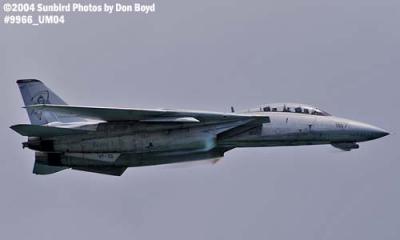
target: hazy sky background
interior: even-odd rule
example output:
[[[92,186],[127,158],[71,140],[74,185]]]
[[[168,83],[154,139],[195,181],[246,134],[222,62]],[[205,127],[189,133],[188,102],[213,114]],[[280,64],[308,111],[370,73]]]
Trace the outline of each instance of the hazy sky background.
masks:
[[[156,13],[150,15],[124,14],[109,16],[105,14],[68,14],[64,26],[15,26],[0,24],[0,68],[2,112],[0,134],[1,157],[0,178],[0,238],[7,239],[272,239],[376,240],[375,239],[400,239],[400,159],[399,155],[400,5],[399,0],[343,0],[237,1],[229,0],[169,1],[156,2]],[[39,78],[70,104],[129,107],[175,108],[228,111],[232,104],[237,110],[251,108],[264,103],[288,101],[313,104],[335,115],[366,122],[387,129],[391,135],[379,140],[361,144],[360,150],[341,152],[329,146],[283,147],[232,150],[218,164],[183,167],[159,166],[128,169],[121,178],[68,170],[44,177],[31,174],[34,158],[33,152],[20,147],[25,138],[8,129],[10,125],[29,122],[15,81],[22,78]]]

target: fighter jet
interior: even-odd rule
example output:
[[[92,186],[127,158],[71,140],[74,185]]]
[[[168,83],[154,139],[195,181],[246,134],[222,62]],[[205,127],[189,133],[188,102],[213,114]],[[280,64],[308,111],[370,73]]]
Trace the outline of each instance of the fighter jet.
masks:
[[[68,168],[76,170],[119,176],[129,167],[145,166],[202,160],[215,161],[223,157],[225,152],[235,148],[329,144],[344,151],[360,148],[357,143],[380,138],[390,133],[382,129],[368,124],[333,116],[318,108],[303,104],[292,103],[268,104],[241,113],[232,111],[228,113],[200,111],[157,109],[119,108],[81,106],[70,106],[41,82],[35,79],[23,79],[17,81],[31,124],[21,124],[10,126],[14,131],[29,138],[21,145],[35,151],[35,160],[33,173],[43,175],[55,173]]]

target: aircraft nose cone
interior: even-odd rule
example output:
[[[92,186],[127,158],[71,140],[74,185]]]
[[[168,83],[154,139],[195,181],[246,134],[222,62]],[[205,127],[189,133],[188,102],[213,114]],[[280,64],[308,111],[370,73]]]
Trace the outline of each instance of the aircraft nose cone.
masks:
[[[389,135],[389,132],[381,128],[370,125],[364,124],[363,125],[361,128],[362,133],[370,140],[376,139]]]
[[[376,138],[374,139],[379,138],[389,135],[389,131],[388,133],[386,130],[379,128],[375,127],[375,128],[369,131],[371,131],[371,135],[372,135]]]

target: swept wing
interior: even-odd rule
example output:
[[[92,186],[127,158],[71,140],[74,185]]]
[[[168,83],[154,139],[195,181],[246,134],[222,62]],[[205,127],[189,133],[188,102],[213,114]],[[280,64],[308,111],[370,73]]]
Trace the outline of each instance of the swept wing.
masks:
[[[160,109],[149,109],[127,108],[117,108],[99,107],[79,106],[46,104],[45,104],[34,105],[26,106],[26,108],[38,111],[45,111],[76,116],[93,119],[107,121],[133,121],[156,122],[199,122],[203,123],[208,122],[229,121],[240,120],[253,120],[257,119],[265,122],[269,122],[269,118],[265,116],[250,116],[242,114],[230,113],[223,113],[203,111],[170,110]]]

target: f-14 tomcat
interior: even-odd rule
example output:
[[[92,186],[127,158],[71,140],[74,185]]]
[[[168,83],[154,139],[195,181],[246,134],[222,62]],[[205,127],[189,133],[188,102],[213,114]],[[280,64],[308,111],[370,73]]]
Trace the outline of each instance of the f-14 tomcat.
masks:
[[[37,79],[23,79],[17,81],[31,124],[21,124],[10,126],[13,130],[29,139],[23,143],[23,148],[27,147],[35,151],[34,174],[50,174],[69,168],[77,170],[120,176],[129,167],[133,167],[201,160],[214,160],[222,158],[225,152],[238,147],[258,147],[330,144],[335,147],[347,151],[358,148],[358,142],[368,141],[388,135],[385,130],[367,124],[333,116],[317,108],[302,104],[285,103],[281,104],[269,104],[240,113],[232,112],[228,113],[157,109],[117,108],[77,106],[69,105]]]

